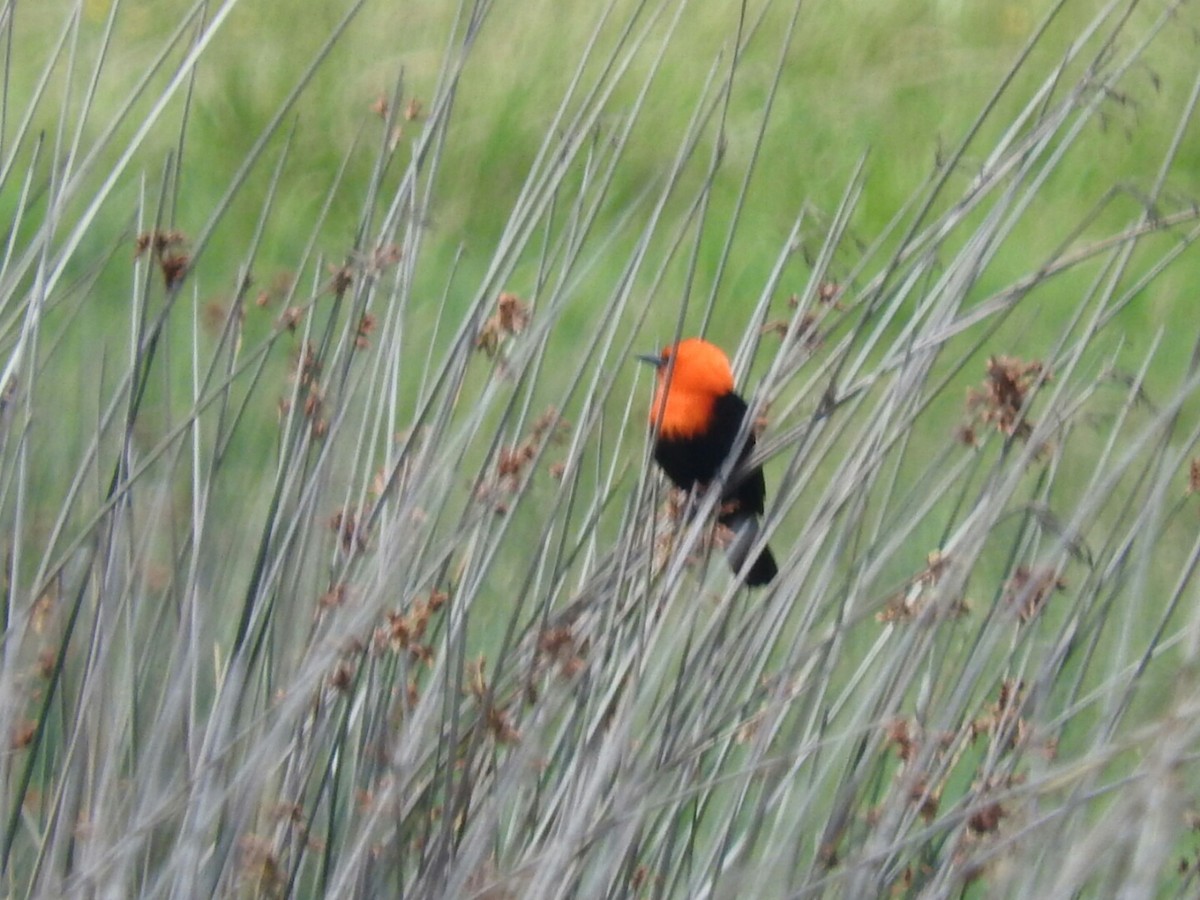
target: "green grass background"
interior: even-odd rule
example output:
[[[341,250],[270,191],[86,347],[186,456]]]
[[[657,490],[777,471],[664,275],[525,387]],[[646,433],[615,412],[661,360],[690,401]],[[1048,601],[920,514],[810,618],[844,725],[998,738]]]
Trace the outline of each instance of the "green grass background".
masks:
[[[815,4],[802,8],[717,301],[710,337],[731,348],[746,329],[753,303],[801,204],[813,211],[771,306],[776,317],[787,316],[786,297],[803,289],[827,223],[859,162],[865,158],[865,189],[849,232],[864,247],[875,239],[963,136],[1047,11],[1044,2],[990,4],[902,2]],[[119,182],[76,256],[58,316],[70,346],[39,379],[39,389],[63,398],[64,421],[82,426],[50,429],[39,453],[45,519],[57,509],[58,490],[74,467],[97,411],[96,356],[120,360],[128,332],[134,213],[140,195],[156,198],[171,156],[183,146],[179,192],[167,205],[168,225],[193,236],[203,227],[263,129],[342,14],[333,4],[306,9],[266,0],[238,5],[200,65],[182,142],[183,96],[175,99]],[[402,76],[404,97],[429,101],[457,10],[453,4],[368,2],[287,116],[294,135],[259,251],[251,265],[246,255],[283,141],[275,137],[188,276],[213,339],[245,266],[256,283],[251,295],[292,279],[311,286],[330,277],[322,266],[294,269],[334,179],[345,165],[315,249],[328,263],[347,257],[384,124],[372,107]],[[494,8],[478,36],[460,85],[428,221],[416,293],[429,301],[410,318],[413,349],[432,337],[444,294],[452,322],[468,307],[599,13],[535,0]],[[1150,185],[1191,81],[1196,24],[1181,14],[1119,95],[1060,165],[974,290],[981,298],[1028,273],[1061,238],[1092,216],[1095,200],[1111,184],[1130,188],[1085,227],[1079,243],[1106,235],[1132,214]],[[686,6],[639,118],[596,232],[608,235],[621,212],[664,179],[688,119],[713,66],[727,67],[743,10],[735,2]],[[752,156],[791,8],[778,4],[766,12],[734,80],[708,218],[700,235],[686,331],[697,329],[703,298],[714,285],[728,218]],[[1176,382],[1192,350],[1196,309],[1200,264],[1193,253],[1127,307],[1095,347],[1097,358],[1124,343],[1123,357],[1135,365],[1161,330],[1163,345],[1146,382],[1151,396]],[[1002,327],[926,420],[943,424],[916,434],[917,460],[953,439],[967,385],[981,381],[985,356],[999,352],[1035,359],[1049,350],[1098,267],[1087,264],[1050,281]],[[260,508],[278,440],[277,401],[289,391],[288,372],[301,341],[297,335],[271,350],[265,389],[252,400],[251,428],[242,428],[216,503],[231,551],[238,547],[247,504]],[[103,87],[83,136],[99,134],[154,52],[190,5],[172,0],[154,7],[120,7]],[[548,368],[570,360],[595,327],[641,223],[636,217],[594,259],[547,339]],[[1063,8],[974,145],[989,147],[1096,9],[1077,2]],[[17,9],[13,98],[36,82],[71,4],[55,2]],[[190,329],[181,321],[168,334],[172,376],[152,385],[145,450],[174,409],[187,409]],[[688,285],[685,248],[653,298],[641,345],[654,349],[671,335]],[[77,105],[83,77],[68,78],[59,61],[38,114],[48,130],[59,108]],[[649,49],[640,54],[611,102],[601,130],[619,127],[651,62]],[[1169,180],[1174,194],[1200,197],[1200,145],[1187,139]],[[95,58],[111,6],[93,1],[82,5],[81,60]],[[243,345],[251,346],[275,330],[281,308],[275,297],[265,309],[248,304]],[[896,563],[897,579],[918,568],[939,537],[930,523]],[[611,431],[603,452],[640,466],[643,435]],[[696,189],[713,148],[710,131],[675,195],[687,198]],[[532,258],[504,286],[536,304]],[[499,576],[492,585],[501,619],[524,562],[511,561],[512,583]],[[649,401],[648,386],[629,365],[614,396],[639,390],[638,407]],[[951,181],[966,186],[983,160],[969,149]],[[401,160],[424,124],[402,121]],[[467,382],[468,395],[492,377],[482,361]],[[848,275],[856,261],[851,243],[834,266]],[[533,493],[549,501],[557,486],[545,477]],[[11,179],[0,204],[12,208],[15,187]],[[404,361],[415,378],[423,358]],[[529,532],[536,533],[537,516],[526,511]],[[651,254],[669,251],[660,235]],[[237,570],[216,573],[236,585]],[[747,9],[747,28],[762,7]]]
[[[865,159],[865,190],[833,269],[849,278],[859,249],[873,242],[961,139],[1046,12],[1046,3],[887,2],[804,5],[761,146],[755,144],[791,7],[769,7],[735,76],[707,218],[695,241],[694,281],[689,281],[689,241],[673,258],[637,340],[651,350],[673,335],[682,301],[691,303],[684,331],[698,329],[704,299],[714,287],[718,298],[709,336],[731,349],[746,331],[753,304],[800,207],[808,205],[807,223],[772,303],[773,318],[787,316],[787,296],[803,290],[827,225],[860,161]],[[62,421],[38,423],[32,527],[44,533],[127,349],[134,245],[139,198],[155,208],[168,166],[180,166],[179,192],[164,203],[167,226],[198,235],[276,109],[342,15],[338,5],[244,0],[200,63],[183,140],[184,96],[177,96],[118,181],[54,295],[46,329],[64,342],[37,376],[38,393],[53,398]],[[285,119],[294,135],[259,251],[252,262],[245,258],[285,137],[276,134],[190,272],[188,284],[212,342],[245,267],[261,290],[293,277],[312,290],[350,252],[384,124],[371,106],[403,77],[404,99],[432,97],[456,9],[451,3],[388,3],[370,0]],[[407,320],[413,356],[400,363],[416,377],[428,342],[442,347],[449,336],[433,330],[469,308],[598,14],[586,7],[534,0],[497,4],[479,34],[460,84],[427,222],[415,296],[426,298]],[[1140,210],[1193,80],[1200,18],[1185,5],[1126,81],[1128,93],[1110,97],[973,289],[981,299],[1027,274],[1082,222],[1079,244],[1111,234]],[[662,184],[710,70],[726,71],[742,7],[719,1],[684,8],[595,231],[612,239],[584,254],[591,263],[547,337],[546,386],[533,386],[534,409],[557,395],[554,369],[571,361],[601,320],[641,224],[645,194]],[[1129,368],[1161,341],[1146,383],[1153,402],[1179,383],[1197,341],[1199,259],[1191,252],[1127,306],[1089,350],[1088,367],[1112,353]],[[953,437],[968,385],[980,383],[987,355],[1008,353],[1030,360],[1048,354],[1100,266],[1088,263],[1049,281],[1002,326],[935,405],[903,466],[914,474]],[[277,409],[300,338],[284,336],[269,354],[265,389],[256,396],[211,511],[230,559],[249,560],[240,524],[257,518],[280,438]],[[82,131],[82,146],[97,138],[189,4],[169,1],[120,7],[101,93]],[[1099,6],[1067,2],[950,179],[960,189],[971,183],[985,153]],[[40,77],[72,4],[57,1],[16,7],[5,137]],[[189,401],[190,334],[185,322],[173,322],[162,351],[169,356],[142,422],[146,450]],[[69,75],[58,61],[34,120],[52,141],[60,112],[78,107],[86,65]],[[1200,195],[1200,136],[1191,129],[1172,168],[1164,205],[1184,206]],[[642,51],[615,93],[596,135],[597,154],[628,113],[654,55]],[[887,570],[896,582],[918,570],[942,536],[932,515]],[[608,428],[593,456],[639,468],[645,452],[644,434]],[[98,54],[110,5],[93,0],[80,5],[79,64]],[[496,565],[485,591],[501,624],[526,563],[516,559]],[[717,143],[709,128],[668,209],[682,217]],[[757,152],[757,164],[727,268],[718,276],[726,223],[734,210],[743,173]],[[247,307],[243,343],[250,348],[276,330],[281,309],[274,295],[266,308]],[[613,412],[636,390],[634,422],[650,397],[646,379],[632,364],[618,373]],[[535,249],[530,250],[504,286],[538,306]],[[1123,638],[1141,640],[1166,586],[1151,579],[1145,611],[1122,611],[1134,624]],[[323,261],[296,266],[341,166],[346,165],[315,246]],[[1001,557],[980,568],[980,607],[995,602],[1005,570]],[[1088,475],[1086,450],[1054,484],[1068,504]],[[1189,537],[1175,530],[1157,550],[1176,572]],[[228,585],[233,606],[241,572],[233,566],[212,571],[214,598]],[[843,664],[847,679],[875,631],[853,635]],[[493,374],[481,356],[467,380],[463,395],[482,389]],[[1098,394],[1097,441],[1121,390]],[[0,194],[0,210],[11,220],[20,184],[10,178]],[[526,503],[513,526],[536,538],[536,504]],[[743,383],[750,391],[772,355],[772,335]],[[410,147],[425,124],[422,116],[402,123],[401,148]],[[50,165],[25,146],[22,162],[49,179]],[[558,487],[545,477],[530,496],[549,504]],[[1106,212],[1093,216],[1096,200],[1114,185],[1122,185]],[[1148,238],[1138,255],[1169,246],[1176,234]],[[143,100],[120,129],[131,136],[147,109]],[[651,243],[653,257],[671,252],[664,227]],[[188,514],[185,486],[165,485],[179,494],[177,526]],[[98,181],[117,160],[112,153],[87,177]],[[1142,3],[1131,14],[1149,20],[1162,7]],[[32,229],[45,198],[19,226],[19,234]],[[493,646],[496,632],[485,619],[480,646]],[[768,464],[768,485],[778,484],[783,461]],[[1083,714],[1076,732],[1088,740],[1093,722]],[[1181,431],[1200,417],[1195,406],[1185,409]],[[1159,708],[1148,680],[1146,716]],[[1119,493],[1104,514],[1119,519]],[[797,507],[789,521],[798,525],[808,511]],[[788,522],[774,540],[788,546]],[[652,289],[643,273],[635,290]]]
[[[1045,13],[1045,3],[1029,1],[990,4],[905,2],[814,4],[802,9],[729,265],[720,284],[711,337],[730,346],[745,329],[749,307],[801,203],[830,215],[861,157],[866,158],[866,189],[850,230],[864,244],[873,240],[961,137]],[[428,227],[419,285],[433,304],[442,296],[455,253],[463,252],[447,301],[466,307],[598,14],[536,0],[494,9],[479,35],[462,80]],[[383,126],[370,106],[390,92],[402,71],[406,97],[430,97],[456,9],[452,3],[367,3],[290,114],[296,137],[252,273],[257,285],[267,288],[282,277],[319,278],[292,270],[335,173],[346,159],[347,171],[316,249],[334,261],[344,258],[356,230],[359,200]],[[190,235],[198,232],[277,106],[342,14],[332,3],[298,12],[290,3],[240,3],[201,63],[184,140],[180,191],[170,208],[171,224]],[[1055,174],[977,288],[982,296],[1029,271],[1032,261],[1090,215],[1096,195],[1113,183],[1147,191],[1174,122],[1169,114],[1186,96],[1195,49],[1195,10],[1186,6],[1130,83],[1142,89],[1117,98]],[[680,134],[711,66],[726,63],[739,25],[739,4],[713,3],[686,7],[617,177],[608,208],[615,211],[663,178],[677,146],[661,136]],[[180,97],[147,140],[90,231],[72,272],[84,286],[78,305],[89,326],[71,332],[82,360],[120,345],[127,327],[133,211],[140,191],[155,196],[169,155],[179,143]],[[736,77],[725,130],[725,159],[717,174],[708,222],[699,244],[694,296],[710,290],[733,201],[755,142],[789,7],[769,10]],[[1199,270],[1192,254],[1122,313],[1113,333],[1123,334],[1131,360],[1140,357],[1159,328],[1166,346],[1148,380],[1151,387],[1170,385],[1190,355],[1193,335],[1177,324],[1193,319]],[[171,0],[153,7],[121,6],[102,93],[83,134],[97,133],[188,4]],[[202,302],[216,310],[229,303],[274,163],[268,150],[191,274]],[[1094,270],[1085,267],[1052,281],[1032,316],[1023,311],[996,338],[992,352],[1043,353]],[[1095,3],[1067,4],[977,142],[985,148],[1095,9]],[[17,8],[12,98],[34,84],[71,3],[52,2]],[[549,339],[550,359],[567,359],[625,257],[619,236],[610,254],[602,254]],[[681,263],[656,294],[644,344],[653,347],[671,334],[685,287]],[[1169,183],[1177,194],[1200,196],[1200,147],[1186,139]],[[96,50],[111,6],[92,0],[82,5],[81,46]],[[86,402],[80,374],[56,365],[49,389]],[[248,310],[246,343],[269,333],[279,309]],[[1099,237],[1139,202],[1129,195],[1085,230]],[[787,272],[775,308],[784,316],[787,293],[802,289],[808,273],[801,259]],[[68,82],[60,63],[48,91],[70,109],[83,78]],[[244,452],[252,460],[271,447],[274,415],[262,393],[262,439]],[[609,106],[615,123],[633,101],[636,66]],[[507,287],[529,298],[532,268],[525,266]],[[958,181],[965,185],[981,160],[967,151]],[[47,101],[37,113],[48,130],[59,107]],[[815,217],[804,249],[814,255],[821,233]],[[16,186],[9,181],[0,208],[13,208]],[[402,145],[423,125],[405,121]],[[1149,18],[1158,8],[1144,5],[1132,14]]]

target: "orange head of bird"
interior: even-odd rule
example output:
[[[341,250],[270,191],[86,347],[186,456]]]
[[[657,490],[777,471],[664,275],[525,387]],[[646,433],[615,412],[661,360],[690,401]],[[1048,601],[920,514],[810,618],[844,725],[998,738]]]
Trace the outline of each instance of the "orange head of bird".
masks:
[[[680,340],[677,345],[665,347],[659,356],[640,356],[657,368],[657,387],[649,415],[651,426],[660,422],[660,436],[669,439],[693,436],[706,430],[710,425],[716,400],[734,390],[733,372],[727,355],[714,344],[698,338]]]

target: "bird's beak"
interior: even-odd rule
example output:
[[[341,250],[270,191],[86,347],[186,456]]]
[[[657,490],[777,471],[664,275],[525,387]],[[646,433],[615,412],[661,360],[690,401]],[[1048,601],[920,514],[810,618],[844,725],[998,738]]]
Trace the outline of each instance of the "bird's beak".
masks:
[[[660,368],[663,367],[666,361],[661,355],[645,354],[639,354],[636,358],[642,361],[650,364],[656,368]]]

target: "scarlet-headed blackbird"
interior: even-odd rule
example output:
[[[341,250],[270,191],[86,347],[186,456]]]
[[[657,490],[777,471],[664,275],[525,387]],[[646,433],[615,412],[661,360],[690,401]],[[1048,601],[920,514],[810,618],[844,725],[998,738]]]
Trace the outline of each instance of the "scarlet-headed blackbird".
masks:
[[[747,403],[735,392],[732,369],[725,353],[712,343],[692,337],[664,349],[660,355],[638,357],[657,368],[657,388],[650,412],[650,425],[660,424],[653,456],[673,483],[689,493],[696,485],[705,486],[715,478],[731,452],[747,411]],[[730,479],[723,489],[718,521],[732,530],[735,536],[726,551],[734,571],[740,571],[759,530],[759,518],[764,512],[765,482],[761,466]],[[767,585],[777,575],[777,564],[768,546],[763,548],[746,573],[747,586]],[[756,445],[752,432],[746,438],[738,462],[743,463]]]

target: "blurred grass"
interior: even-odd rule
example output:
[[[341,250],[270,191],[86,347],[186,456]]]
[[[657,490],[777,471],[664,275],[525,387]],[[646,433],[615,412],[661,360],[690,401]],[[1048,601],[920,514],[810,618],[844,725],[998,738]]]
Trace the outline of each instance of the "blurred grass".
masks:
[[[906,220],[867,256],[898,210],[930,185],[1044,14],[1044,4],[889,3],[801,7],[792,44],[779,56],[793,8],[780,5],[666,7],[620,77],[595,58],[582,77],[612,91],[577,156],[553,118],[595,19],[548,2],[474,6],[488,16],[467,52],[451,41],[451,6],[367,3],[287,113],[174,295],[147,253],[131,266],[135,236],[157,224],[197,240],[261,133],[345,12],[266,1],[238,3],[199,63],[188,115],[178,94],[114,184],[46,302],[26,428],[3,471],[29,495],[11,514],[27,555],[49,544],[55,516],[66,508],[80,540],[55,576],[54,621],[31,642],[9,635],[9,677],[61,640],[54,716],[38,716],[36,690],[23,713],[46,729],[33,753],[14,753],[5,784],[18,890],[52,892],[35,871],[72,871],[49,795],[70,786],[71,733],[89,734],[88,763],[128,770],[140,796],[105,807],[119,780],[98,777],[93,807],[148,828],[153,849],[135,852],[147,895],[230,885],[233,836],[282,834],[263,858],[262,894],[280,887],[266,869],[293,854],[306,888],[412,879],[429,893],[467,878],[436,853],[525,865],[544,887],[568,870],[581,896],[617,892],[630,881],[597,871],[619,859],[664,873],[660,893],[705,884],[717,895],[735,870],[764,860],[759,885],[893,883],[905,864],[950,858],[953,813],[918,823],[879,731],[892,713],[958,732],[1010,676],[1030,679],[1037,736],[1058,739],[1061,768],[1022,757],[1032,796],[1072,812],[1054,780],[1112,790],[1145,763],[1139,729],[1170,720],[1191,613],[1183,604],[1155,638],[1171,589],[1193,554],[1183,473],[1162,461],[1193,446],[1199,411],[1191,390],[1169,429],[1159,414],[1186,377],[1196,338],[1193,290],[1200,264],[1189,250],[1093,335],[1071,321],[1116,304],[1092,294],[1119,254],[1112,252],[1035,283],[1021,302],[950,339],[938,328],[1033,273],[1063,244],[1086,246],[1147,217],[1194,212],[1200,167],[1192,123],[1152,208],[1145,204],[1195,77],[1196,12],[1184,4],[1052,170],[1045,150],[1017,186],[1045,176],[1009,235],[990,218],[997,205],[955,214],[997,143],[1097,6],[1066,2],[948,179],[925,222],[945,214],[949,236],[898,262]],[[788,436],[767,464],[769,489],[781,504],[772,541],[793,563],[784,585],[753,605],[733,601],[724,576],[673,569],[650,582],[642,498],[645,394],[622,350],[667,342],[687,301],[684,332],[698,331],[715,297],[709,336],[733,350],[757,321],[794,317],[788,297],[812,305],[813,279],[843,289],[818,348],[788,349],[769,331],[740,382],[774,400],[767,437]],[[50,148],[62,110],[77,110],[111,5],[53,3],[15,7],[3,148],[71,9],[83,15],[33,117]],[[519,750],[483,736],[502,690],[521,692],[526,647],[542,617],[564,605],[600,613],[590,672],[531,703]],[[968,386],[981,387],[988,357],[1006,353],[1056,364],[1029,415],[1050,422],[1047,454],[1021,463],[1022,444],[992,435],[977,452],[955,443]],[[88,149],[191,3],[118,6],[108,62],[79,144]],[[436,665],[363,650],[350,687],[326,673],[380,617],[450,585],[453,612],[434,621]],[[875,612],[949,546],[973,609],[963,625],[876,626]],[[407,841],[386,877],[361,860],[377,820],[352,814],[346,791],[385,790],[383,775],[407,779],[396,792]],[[854,808],[843,843],[863,854],[836,873],[799,872],[745,829],[768,811],[811,863],[836,827],[843,796]],[[549,403],[572,422],[511,497],[490,484],[498,450],[518,446]],[[464,352],[501,289],[532,303],[531,331],[495,357]],[[1012,621],[1014,567],[1049,558],[1071,588],[1026,629]],[[751,39],[656,221],[652,216],[695,108],[731,70],[739,23]],[[332,516],[383,496],[373,479],[397,458],[426,481],[397,481],[363,553]],[[24,247],[47,218],[50,182],[63,159],[25,138],[13,171],[31,167],[35,195],[16,234]],[[546,140],[569,169],[528,236],[510,230],[516,205],[552,164],[538,158]],[[945,762],[944,796],[970,803],[977,773],[1019,766],[972,738],[958,765]],[[319,352],[329,434],[310,441],[296,362],[309,340]],[[1116,293],[1189,234],[1184,224],[1141,239]],[[430,121],[445,51],[468,53],[449,120]],[[328,844],[311,848],[265,810],[273,796],[295,803]],[[399,152],[379,169],[386,127],[373,105],[392,95],[401,77]],[[202,411],[193,395],[208,363],[247,367]],[[1108,62],[1127,51],[1164,6],[1136,3]],[[818,417],[824,368],[850,366],[835,415]],[[89,691],[117,703],[111,728],[81,728]],[[1157,430],[1120,479],[1090,485],[1092,465],[1111,475],[1128,444]],[[596,38],[607,49],[640,4],[619,2]],[[407,167],[425,129],[444,128],[431,165]],[[109,844],[91,862],[132,880],[136,866]],[[752,723],[760,702],[776,732],[761,742],[729,736]],[[369,306],[379,317],[363,354],[353,350],[353,322]],[[864,178],[843,237],[837,210],[865,156]],[[65,631],[71,589],[96,648]],[[569,815],[572,790],[597,824],[586,841]],[[130,404],[127,425],[94,425],[111,399]],[[119,141],[102,152],[86,184],[96,187],[118,159]],[[564,237],[594,199],[601,212],[575,245]],[[62,223],[76,223],[92,198],[86,189],[67,199]],[[909,330],[946,352],[906,360]],[[1034,866],[997,884],[1048,883],[1056,873]],[[385,231],[412,256],[375,264]],[[627,141],[620,140],[644,79],[658,68]],[[616,786],[607,797],[589,779],[591,753]],[[22,182],[7,178],[0,207],[12,221]],[[131,138],[151,107],[143,97],[117,135]],[[391,198],[406,197],[398,231],[380,225]],[[482,648],[491,662],[475,695],[469,662]],[[1087,53],[1060,73],[1064,92],[1086,73]],[[1075,828],[1090,838],[1107,810],[1102,800]],[[957,877],[948,863],[928,877],[932,896]],[[63,507],[69,481],[82,471],[85,501]],[[1098,565],[1080,558],[1073,531],[1090,534]],[[782,707],[772,677],[807,688]],[[313,611],[343,577],[353,596]],[[428,692],[409,706],[395,698],[413,678]],[[795,807],[773,798],[803,782],[812,787]],[[616,837],[621,814],[636,818],[641,838]],[[305,307],[294,334],[279,324],[287,306]],[[1164,662],[1127,674],[1144,646]],[[27,559],[8,591],[35,589]],[[34,296],[32,268],[5,297]],[[611,153],[620,151],[611,184],[595,189]],[[540,463],[569,462],[564,487]],[[161,339],[137,330],[164,311]],[[503,809],[531,824],[490,826]],[[375,742],[412,766],[378,760]],[[796,253],[783,252],[801,210]],[[722,831],[743,850],[721,855]]]
[[[856,214],[855,233],[870,241],[932,169],[937,153],[960,136],[1042,15],[1042,4],[1030,1],[977,8],[943,3],[889,3],[805,10],[785,65],[773,125],[766,133],[749,206],[723,290],[736,299],[759,277],[772,247],[785,237],[797,202],[808,199],[816,209],[831,209],[862,154],[869,153],[867,190]],[[441,186],[430,223],[438,258],[427,276],[430,291],[461,242],[467,275],[478,275],[535,153],[565,82],[594,17],[579,12],[564,16],[553,2],[533,2],[488,18],[462,78]],[[300,100],[288,193],[278,202],[260,254],[261,277],[291,265],[329,180],[355,137],[367,145],[351,161],[345,198],[369,176],[371,146],[382,128],[369,107],[388,93],[399,70],[412,97],[430,96],[453,9],[450,5],[399,7],[369,3]],[[199,71],[175,220],[186,231],[197,228],[314,49],[339,17],[333,7],[296,14],[286,3],[239,4]],[[1171,122],[1154,113],[1180,104],[1193,49],[1184,6],[1179,27],[1156,44],[1156,53],[1133,78],[1157,85],[1124,103],[1115,102],[1105,118],[1111,139],[1088,140],[1052,177],[1017,244],[1038,247],[1086,217],[1095,186],[1123,180],[1142,190]],[[711,4],[685,13],[613,188],[616,208],[660,177],[673,149],[654,138],[655,132],[678,133],[712,62],[729,49],[737,24],[737,5]],[[778,4],[765,16],[748,61],[738,71],[726,129],[726,161],[714,187],[715,221],[729,207],[750,154],[774,64],[770,36],[779,32],[791,11]],[[128,85],[138,70],[133,64],[187,3],[167,1],[156,14],[121,8],[114,41],[124,51],[113,67]],[[51,2],[17,15],[23,56],[13,73],[18,90],[33,80],[36,61],[69,4]],[[205,262],[206,284],[232,283],[241,248],[254,217],[250,212],[229,217]],[[1036,59],[1053,54],[1091,12],[1086,4],[1067,4]],[[1179,303],[1163,290],[1152,305],[1124,313],[1141,330],[1168,321]],[[1185,144],[1171,183],[1182,194],[1200,187],[1195,148]],[[177,140],[169,127],[159,128],[143,156],[154,172]],[[330,233],[353,233],[356,208],[349,200],[333,205]],[[712,278],[719,241],[714,234],[701,243],[700,280]],[[239,202],[245,211],[257,209],[268,171],[263,165]],[[998,260],[983,287],[1023,270],[1023,259]],[[1008,121],[1026,92],[1019,86],[1003,99],[995,123]],[[85,33],[96,39],[105,5],[88,3]],[[120,234],[127,214],[113,209],[100,235]],[[720,324],[737,330],[736,306],[731,298]],[[630,100],[617,89],[614,112]],[[123,286],[119,268],[104,283]],[[1118,216],[1095,222],[1096,234]],[[101,103],[93,127],[104,121]],[[985,127],[982,144],[996,136]]]
[[[680,256],[652,304],[647,329],[657,343],[671,333],[685,278],[718,292],[713,335],[742,332],[748,305],[800,202],[810,203],[817,220],[802,243],[805,258],[815,256],[822,235],[821,210],[831,210],[863,153],[867,159],[865,190],[849,230],[861,243],[871,242],[967,126],[1043,14],[1041,3],[1008,3],[979,8],[952,3],[894,3],[805,9],[784,72],[727,266],[715,284],[724,236],[719,228],[734,208],[741,175],[750,160],[774,68],[774,41],[791,12],[784,6],[767,9],[734,82],[707,225],[691,265]],[[460,286],[478,283],[568,78],[593,16],[563,13],[553,2],[533,2],[489,16],[464,71],[431,212],[416,294],[440,296],[450,272]],[[326,221],[317,252],[334,265],[346,254],[383,125],[371,109],[402,70],[406,93],[419,100],[433,88],[454,9],[447,5],[400,7],[369,3],[298,101],[282,192],[273,206],[252,271],[256,291],[286,284],[336,171],[347,164]],[[280,101],[341,14],[332,7],[297,14],[287,3],[264,2],[237,6],[198,72],[177,192],[168,206],[169,224],[193,235],[203,223]],[[1155,113],[1181,104],[1195,37],[1181,24],[1156,43],[1156,53],[1132,77],[1154,87],[1113,101],[1091,139],[1081,141],[1040,190],[1035,205],[974,289],[981,297],[1029,270],[1024,248],[1042,249],[1090,217],[1097,186],[1118,183],[1143,191],[1172,123]],[[662,177],[674,148],[654,136],[680,132],[712,61],[728,55],[739,22],[737,6],[713,4],[684,13],[610,191],[612,209],[621,209]],[[129,210],[139,190],[152,191],[177,141],[178,104],[139,154],[145,185],[124,178],[82,245],[75,274],[91,285],[78,303],[85,325],[66,336],[80,361],[122,337],[132,231]],[[1189,330],[1171,327],[1193,304],[1188,288],[1200,275],[1194,262],[1182,262],[1165,275],[1150,296],[1121,310],[1114,330],[1126,335],[1123,353],[1136,360],[1157,328],[1163,328],[1163,346],[1146,380],[1150,393],[1174,381],[1192,348]],[[211,334],[228,308],[274,162],[277,138],[215,232],[196,273]],[[87,135],[105,122],[106,104],[134,82],[143,58],[190,3],[167,2],[152,16],[144,8],[119,8],[113,45],[117,48]],[[996,335],[995,346],[1018,340],[1029,358],[1043,355],[1096,268],[1085,266],[1056,278],[1040,304],[1025,304]],[[50,2],[17,14],[13,97],[25,93],[70,4]],[[978,142],[986,147],[1027,96],[1020,78],[1037,78],[1039,58],[1052,59],[1092,12],[1086,4],[1067,4]],[[601,256],[594,276],[583,280],[546,350],[550,367],[572,358],[572,336],[587,334],[605,300],[589,288],[613,281]],[[231,497],[260,480],[262,460],[275,442],[275,403],[267,391],[252,402],[262,429],[239,433]],[[1200,194],[1200,163],[1191,141],[1172,168],[1172,190],[1183,196]],[[85,374],[58,365],[41,384],[86,403]],[[251,344],[271,333],[280,311],[273,295],[270,309],[247,308],[244,340]],[[1082,238],[1106,235],[1138,206],[1131,196],[1091,221]],[[85,4],[81,57],[97,44],[110,5]],[[774,310],[802,287],[809,271],[798,265],[785,274]],[[947,431],[916,437],[932,446],[946,439],[959,415],[953,394],[942,400]],[[535,293],[533,267],[519,264],[508,287],[527,297]],[[447,294],[451,316],[465,310],[470,298],[453,287]],[[52,114],[68,81],[57,77],[43,112]],[[270,371],[284,393],[285,358],[275,353]],[[157,387],[185,403],[183,383],[173,378]],[[186,357],[185,329],[175,328],[172,356]],[[611,123],[633,96],[618,85]],[[417,312],[414,322],[429,328],[444,311]],[[695,168],[676,192],[685,197],[699,182]],[[58,447],[65,468],[79,450],[68,442]],[[423,122],[401,122],[407,147]],[[628,85],[649,70],[635,59]],[[980,161],[967,154],[961,184]],[[62,478],[50,455],[46,472],[51,481]],[[74,413],[84,419],[96,415],[90,403]],[[635,5],[616,5],[614,23]],[[622,260],[626,247],[616,244],[610,260]],[[0,201],[15,199],[10,181]],[[977,372],[991,350],[979,350]]]

